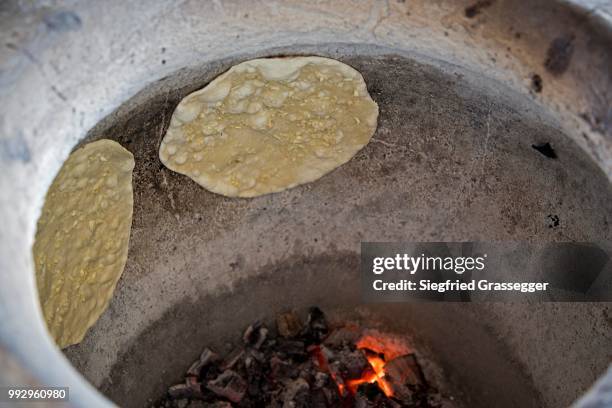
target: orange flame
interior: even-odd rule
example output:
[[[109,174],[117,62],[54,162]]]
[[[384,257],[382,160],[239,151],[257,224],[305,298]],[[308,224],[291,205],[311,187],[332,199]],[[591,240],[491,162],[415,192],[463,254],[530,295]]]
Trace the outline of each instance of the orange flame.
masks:
[[[361,337],[356,344],[357,349],[363,350],[370,367],[357,379],[343,381],[343,378],[336,378],[336,374],[330,373],[332,378],[336,383],[340,395],[344,397],[346,391],[356,395],[359,385],[367,383],[376,383],[388,398],[394,395],[393,390],[390,384],[385,378],[385,360],[392,359],[400,355],[409,353],[410,349],[406,346],[385,338],[370,334]],[[314,346],[310,350],[314,357],[316,363],[322,371],[329,372],[329,368],[327,360],[319,346]]]
[[[347,381],[347,385],[350,391],[354,394],[357,392],[359,385],[366,383],[372,383],[376,382],[381,390],[382,390],[388,398],[394,395],[391,387],[388,382],[384,379],[385,373],[384,369],[385,361],[380,357],[373,355],[365,356],[373,369],[365,373],[363,377],[355,380],[351,380]]]

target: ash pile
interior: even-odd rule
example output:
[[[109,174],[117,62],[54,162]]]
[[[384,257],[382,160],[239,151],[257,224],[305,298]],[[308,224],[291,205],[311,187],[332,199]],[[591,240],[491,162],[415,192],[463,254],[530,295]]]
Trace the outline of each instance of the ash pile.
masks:
[[[364,342],[364,329],[349,325],[332,328],[320,308],[312,307],[305,322],[294,312],[277,315],[275,331],[257,321],[246,329],[238,346],[228,354],[222,356],[207,348],[186,372],[184,382],[171,386],[164,397],[152,406],[164,408],[189,408],[272,407],[276,408],[375,407],[447,408],[455,406],[449,398],[444,397],[428,383],[415,354],[411,352],[389,358],[384,350],[368,348],[371,342]]]

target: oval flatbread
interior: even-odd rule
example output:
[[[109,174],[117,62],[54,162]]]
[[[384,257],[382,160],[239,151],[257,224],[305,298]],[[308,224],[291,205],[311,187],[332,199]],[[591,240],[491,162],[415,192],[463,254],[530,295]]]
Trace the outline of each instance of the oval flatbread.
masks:
[[[58,345],[62,348],[80,342],[89,328],[94,324],[108,305],[126,263],[133,208],[132,173],[134,162],[132,154],[115,142],[108,140],[100,140],[84,146],[70,155],[53,182],[47,194],[41,216],[38,222],[33,252],[35,263],[37,284],[42,311],[49,330]]]
[[[232,197],[251,197],[280,191],[316,180],[348,161],[369,142],[377,127],[378,107],[368,93],[363,77],[353,68],[336,60],[318,57],[294,57],[255,59],[238,64],[203,88],[185,97],[178,105],[172,116],[170,125],[162,141],[159,153],[162,163],[171,170],[186,175],[210,191]]]

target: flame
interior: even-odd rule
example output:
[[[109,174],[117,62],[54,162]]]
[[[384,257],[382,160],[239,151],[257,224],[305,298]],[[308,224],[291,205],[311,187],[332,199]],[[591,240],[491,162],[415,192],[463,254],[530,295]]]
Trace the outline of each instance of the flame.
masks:
[[[406,346],[396,344],[390,340],[373,335],[365,335],[360,338],[356,345],[357,349],[363,350],[370,367],[364,371],[360,378],[351,380],[344,381],[329,371],[329,367],[327,359],[320,346],[312,346],[309,351],[314,358],[315,362],[322,371],[330,373],[338,388],[339,393],[343,398],[348,390],[352,395],[356,394],[359,386],[366,383],[376,383],[387,397],[391,397],[394,395],[393,390],[389,382],[384,378],[386,374],[384,368],[386,363],[386,359],[393,358],[398,355],[407,354],[409,350]]]
[[[357,392],[359,385],[366,383],[372,383],[376,382],[381,390],[382,390],[388,398],[394,395],[391,387],[388,382],[384,379],[385,373],[384,368],[385,362],[381,357],[374,355],[367,355],[366,357],[372,368],[372,370],[367,372],[359,379],[347,381],[347,385],[350,391],[354,394]]]
[[[356,343],[356,347],[359,349],[367,349],[384,355],[386,361],[389,361],[397,357],[408,354],[412,354],[413,350],[405,344],[392,337],[381,335],[378,331],[368,330]]]

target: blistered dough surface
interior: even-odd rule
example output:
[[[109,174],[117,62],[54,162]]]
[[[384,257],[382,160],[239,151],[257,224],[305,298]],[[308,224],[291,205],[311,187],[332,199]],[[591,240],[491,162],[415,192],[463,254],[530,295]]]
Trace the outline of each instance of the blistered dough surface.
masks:
[[[316,180],[349,160],[370,140],[377,126],[378,107],[368,94],[365,82],[361,74],[349,66],[332,59],[316,57],[258,59],[244,62],[231,68],[204,88],[189,95],[180,102],[173,114],[170,125],[160,147],[160,160],[169,169],[188,176],[208,190],[231,197],[251,197],[279,191]]]
[[[133,208],[132,177],[134,162],[132,154],[115,142],[108,140],[101,140],[86,145],[73,153],[64,164],[48,191],[41,216],[38,222],[33,252],[35,263],[37,284],[41,306],[48,328],[58,345],[63,348],[81,341],[89,327],[93,325],[108,305],[118,280],[126,263]]]

